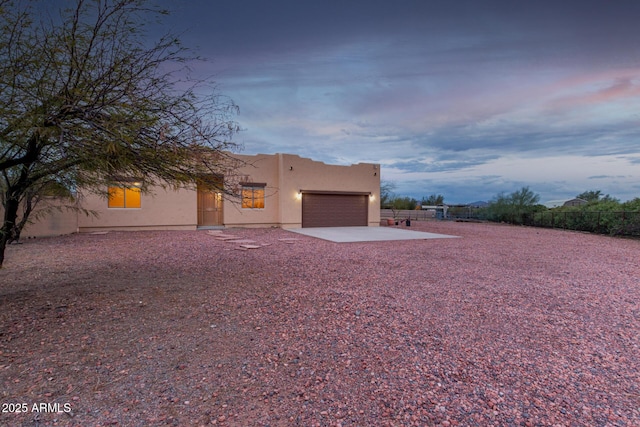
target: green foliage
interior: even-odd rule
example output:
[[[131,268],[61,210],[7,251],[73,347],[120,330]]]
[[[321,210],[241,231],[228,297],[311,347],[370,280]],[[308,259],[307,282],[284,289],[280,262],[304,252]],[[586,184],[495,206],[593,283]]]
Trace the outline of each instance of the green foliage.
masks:
[[[401,197],[394,194],[393,191],[396,187],[395,183],[388,181],[381,181],[381,208],[385,209],[400,210],[414,210],[418,204],[416,199],[408,197]]]
[[[586,191],[577,195],[576,198],[582,199],[588,202],[592,201],[596,201],[600,199],[601,194],[601,190],[589,190],[591,191]]]
[[[640,212],[640,198],[635,198],[633,199],[628,201],[621,204],[621,206],[622,210],[627,211],[636,212]]]
[[[619,202],[619,200],[612,197],[608,194],[604,195],[603,196],[601,190],[589,190],[591,191],[586,191],[576,196],[577,198],[585,200],[590,203],[596,203],[601,202],[612,201]]]
[[[390,204],[392,209],[397,210],[414,210],[418,206],[418,202],[415,198],[405,197],[395,197],[391,200]]]
[[[600,191],[593,192],[598,198],[592,197],[589,203],[580,206],[560,207],[547,211],[534,214],[533,221],[534,225],[614,235],[640,235],[640,197],[621,204],[617,199],[607,195],[601,196]]]
[[[537,204],[539,197],[526,187],[508,195],[500,193],[492,200],[487,208],[483,209],[481,217],[488,220],[546,227],[559,228],[615,235],[627,235],[640,236],[640,197],[624,203],[609,195],[602,195],[601,190],[594,190],[581,193],[577,197],[589,202],[579,206],[564,206],[548,209],[541,205]]]
[[[538,204],[539,199],[539,195],[534,193],[527,187],[522,187],[521,189],[510,194],[500,193],[494,197],[485,210],[486,219],[497,222],[506,222],[514,224],[522,224],[526,223],[531,215],[546,208]]]
[[[444,196],[439,194],[432,194],[428,197],[423,197],[421,203],[422,205],[433,206],[443,205],[444,203]]]

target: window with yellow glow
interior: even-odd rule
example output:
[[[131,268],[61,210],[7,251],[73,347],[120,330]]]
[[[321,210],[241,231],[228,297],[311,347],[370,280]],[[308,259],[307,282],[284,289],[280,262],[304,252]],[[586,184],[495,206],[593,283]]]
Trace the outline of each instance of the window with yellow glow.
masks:
[[[108,203],[108,208],[141,208],[141,193],[140,188],[132,187],[117,187],[113,186],[108,189],[109,194]]]
[[[253,209],[263,209],[265,205],[265,192],[264,187],[260,186],[254,186],[244,185],[242,188],[242,208]]]

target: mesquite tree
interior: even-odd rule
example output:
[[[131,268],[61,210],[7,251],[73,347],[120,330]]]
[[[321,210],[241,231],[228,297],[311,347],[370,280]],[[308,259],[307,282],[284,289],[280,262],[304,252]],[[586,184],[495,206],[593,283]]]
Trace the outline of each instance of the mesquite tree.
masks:
[[[225,153],[236,148],[230,138],[239,130],[234,118],[238,108],[205,81],[194,82],[188,78],[188,64],[196,59],[170,34],[152,40],[142,30],[148,22],[167,14],[141,0],[76,0],[72,7],[56,12],[43,12],[45,3],[23,0],[0,0],[0,184],[4,213],[0,236],[0,268],[3,262],[6,243],[17,236],[26,218],[19,218],[20,207],[39,194],[36,189],[66,188],[71,194],[77,190],[104,192],[108,183],[118,179],[143,180],[144,184],[177,187],[190,186],[203,177],[227,175],[230,169]]]

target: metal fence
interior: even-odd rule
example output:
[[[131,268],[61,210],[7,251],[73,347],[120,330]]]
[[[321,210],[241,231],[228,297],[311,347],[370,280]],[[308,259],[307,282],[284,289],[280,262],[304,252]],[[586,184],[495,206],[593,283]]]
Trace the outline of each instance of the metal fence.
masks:
[[[483,219],[482,214],[482,208],[465,206],[457,206],[448,206],[446,210],[440,209],[408,210],[381,209],[381,219],[393,218],[398,219],[422,220],[443,219],[457,220],[458,219],[472,219],[476,220]]]
[[[603,234],[640,237],[640,212],[618,211],[619,212],[596,211],[561,211],[557,212],[553,211],[545,211],[523,216],[522,224],[531,226],[583,231]]]
[[[515,224],[538,227],[565,229],[611,235],[640,237],[640,212],[636,211],[558,211],[550,210],[531,214],[515,215],[505,221]],[[445,219],[431,211],[411,210],[393,211],[389,209],[381,209],[381,219],[393,218],[401,220],[407,219],[414,220],[426,220]],[[482,214],[482,209],[469,209],[457,211],[449,208],[448,219],[454,220],[465,219],[486,220]]]
[[[381,209],[381,219],[394,218],[400,220],[408,219],[413,220],[427,220],[436,219],[436,212],[429,211],[425,210],[399,210],[385,209]]]

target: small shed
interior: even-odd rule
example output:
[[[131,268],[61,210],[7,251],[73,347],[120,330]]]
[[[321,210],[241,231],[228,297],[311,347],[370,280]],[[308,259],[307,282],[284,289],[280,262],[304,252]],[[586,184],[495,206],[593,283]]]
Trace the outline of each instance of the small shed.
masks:
[[[549,201],[544,203],[544,206],[550,209],[565,206],[580,206],[586,204],[587,202],[586,200],[578,198],[574,198],[570,199],[556,200]]]

